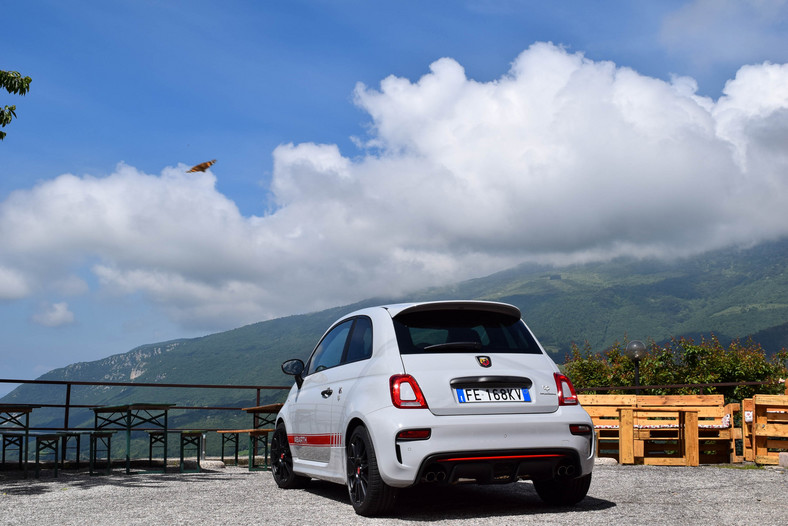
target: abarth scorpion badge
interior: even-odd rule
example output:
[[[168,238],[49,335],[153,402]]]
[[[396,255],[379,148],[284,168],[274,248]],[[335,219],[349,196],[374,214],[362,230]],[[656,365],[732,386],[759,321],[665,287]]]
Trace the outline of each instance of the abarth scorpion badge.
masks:
[[[487,368],[491,367],[492,363],[490,357],[486,356],[476,356],[476,358],[480,366]]]

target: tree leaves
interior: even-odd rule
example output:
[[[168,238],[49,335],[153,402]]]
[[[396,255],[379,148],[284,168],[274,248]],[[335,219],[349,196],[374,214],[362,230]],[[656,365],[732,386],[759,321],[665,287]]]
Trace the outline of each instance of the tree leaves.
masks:
[[[22,77],[20,73],[15,71],[4,71],[0,70],[0,86],[6,89],[9,93],[19,95],[25,95],[29,90],[29,86],[32,81],[31,77]]]
[[[751,341],[743,343],[736,339],[726,349],[713,334],[710,339],[695,343],[692,339],[680,338],[661,346],[652,342],[639,365],[640,385],[668,385],[709,384],[743,382],[773,382],[774,385],[749,385],[663,388],[643,390],[647,394],[724,394],[727,402],[749,398],[756,393],[781,393],[785,388],[776,381],[788,375],[788,350],[784,349],[768,359],[760,345]],[[564,370],[578,390],[599,387],[634,386],[634,363],[623,354],[621,344],[617,343],[603,353],[594,353],[587,344],[582,351],[573,343],[572,352],[563,366]]]
[[[18,71],[4,71],[0,70],[0,87],[4,88],[8,93],[16,95],[24,95],[29,91],[29,87],[32,80],[30,77],[23,77]],[[12,119],[17,117],[15,111],[17,106],[13,105],[6,105],[0,112],[0,127],[4,127],[11,122]],[[6,133],[4,132],[0,131],[0,140],[4,140]]]

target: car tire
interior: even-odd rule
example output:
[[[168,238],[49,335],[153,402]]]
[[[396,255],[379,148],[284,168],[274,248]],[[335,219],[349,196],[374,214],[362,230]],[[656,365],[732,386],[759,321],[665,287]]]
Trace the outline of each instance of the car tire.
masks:
[[[357,514],[364,516],[375,516],[384,514],[392,510],[397,494],[397,489],[387,485],[381,478],[373,445],[366,428],[360,425],[354,429],[347,444],[347,483],[350,500]]]
[[[576,478],[537,480],[533,481],[534,487],[538,495],[546,504],[556,506],[570,506],[578,503],[586,497],[591,481],[592,476],[590,472],[589,474]]]
[[[286,429],[283,423],[277,425],[272,437],[270,446],[271,462],[271,471],[276,484],[283,489],[295,489],[305,487],[311,478],[298,475],[294,472],[292,456],[288,441]]]

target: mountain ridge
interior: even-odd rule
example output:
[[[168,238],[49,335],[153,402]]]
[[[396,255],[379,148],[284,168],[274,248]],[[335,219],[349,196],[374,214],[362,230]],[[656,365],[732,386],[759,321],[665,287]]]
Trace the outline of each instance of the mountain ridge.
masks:
[[[788,344],[788,238],[745,249],[726,249],[674,262],[617,258],[611,262],[572,265],[560,268],[529,264],[444,287],[431,288],[409,295],[407,301],[424,301],[438,299],[477,299],[503,301],[519,306],[528,325],[559,364],[573,342],[602,350],[616,341],[627,339],[662,341],[681,336],[699,337],[713,333],[722,341],[751,336],[781,347],[766,349],[771,354]],[[377,298],[317,312],[276,318],[201,337],[148,344],[100,360],[76,363],[44,374],[39,380],[54,380],[183,384],[290,385],[292,379],[281,372],[280,362],[292,357],[305,359],[328,326],[344,313],[375,304],[403,302],[406,298]],[[71,404],[118,404],[165,396],[177,405],[242,407],[250,405],[250,392],[186,389],[175,391],[137,387],[80,387],[71,394]],[[1,399],[7,403],[63,403],[62,387],[24,384]],[[39,410],[36,421],[62,421],[62,412]],[[264,391],[261,403],[281,401],[284,391]],[[91,425],[91,414],[74,415],[72,425]],[[188,422],[188,415],[175,418]]]

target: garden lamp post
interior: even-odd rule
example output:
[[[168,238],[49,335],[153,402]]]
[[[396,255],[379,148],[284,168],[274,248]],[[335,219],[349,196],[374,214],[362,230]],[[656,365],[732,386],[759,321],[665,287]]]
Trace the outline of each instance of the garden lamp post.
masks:
[[[634,362],[635,372],[635,393],[636,395],[640,394],[640,390],[639,363],[641,359],[645,357],[646,351],[646,346],[641,340],[634,340],[629,342],[624,353]]]

